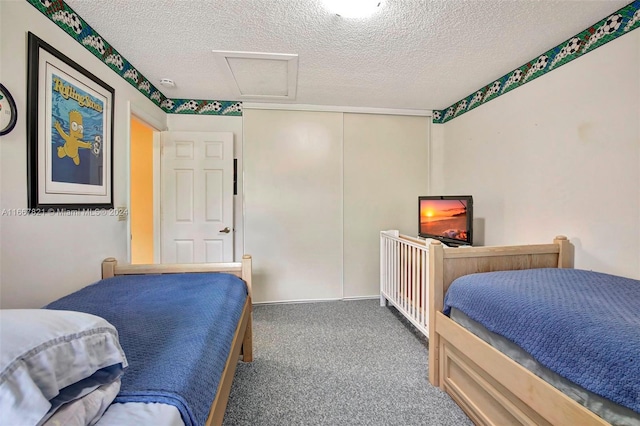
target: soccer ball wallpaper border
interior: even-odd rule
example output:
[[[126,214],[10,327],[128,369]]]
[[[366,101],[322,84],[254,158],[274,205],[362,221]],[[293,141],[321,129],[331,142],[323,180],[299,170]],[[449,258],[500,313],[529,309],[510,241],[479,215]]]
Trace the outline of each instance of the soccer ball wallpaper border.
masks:
[[[445,123],[471,110],[535,79],[635,29],[640,27],[640,0],[635,0],[631,3],[553,48],[531,60],[448,107],[441,110],[433,110],[433,123]],[[165,112],[175,114],[217,115],[242,116],[242,102],[233,101],[185,99],[168,99],[147,79],[94,30],[62,0],[26,0],[31,4],[148,98]]]

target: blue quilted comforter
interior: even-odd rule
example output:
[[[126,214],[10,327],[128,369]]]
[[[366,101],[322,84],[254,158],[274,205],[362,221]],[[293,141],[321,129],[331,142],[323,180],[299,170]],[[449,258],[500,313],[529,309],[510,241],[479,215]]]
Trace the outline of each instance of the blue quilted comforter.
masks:
[[[463,276],[453,282],[446,295],[444,313],[449,314],[451,306],[458,309],[491,331],[501,335],[518,345],[549,369],[588,390],[640,414],[640,281],[591,271],[568,269],[535,269],[531,270],[490,272]]]
[[[245,283],[236,277],[228,274],[191,273],[187,274],[124,276],[102,280],[50,304],[46,308],[50,309],[82,311],[103,317],[117,328],[120,341],[129,364],[122,378],[122,386],[115,402],[158,402],[174,405],[179,409],[186,426],[204,425],[224,368],[231,344],[247,295]]]

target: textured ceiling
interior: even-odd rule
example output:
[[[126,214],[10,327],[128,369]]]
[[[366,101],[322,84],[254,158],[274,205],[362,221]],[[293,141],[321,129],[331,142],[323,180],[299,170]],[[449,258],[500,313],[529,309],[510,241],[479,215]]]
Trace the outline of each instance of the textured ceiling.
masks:
[[[326,11],[321,0],[114,0],[106,1],[66,0],[67,4],[169,98],[239,100],[215,59],[212,50],[299,54],[297,99],[285,103],[344,106],[417,109],[442,109],[562,42],[627,4],[629,0],[571,1],[538,0],[383,0],[378,12],[367,20],[344,19]],[[176,84],[176,88],[164,88],[158,84],[161,78],[172,78]]]

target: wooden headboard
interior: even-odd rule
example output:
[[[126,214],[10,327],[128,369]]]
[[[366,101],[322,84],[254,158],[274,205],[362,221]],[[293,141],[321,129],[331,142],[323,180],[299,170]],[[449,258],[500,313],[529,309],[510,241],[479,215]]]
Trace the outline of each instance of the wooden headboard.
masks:
[[[446,248],[438,241],[432,242],[429,248],[430,258],[430,283],[443,283],[438,286],[446,292],[450,284],[458,277],[474,273],[507,270],[514,270],[544,268],[572,268],[574,263],[574,255],[573,246],[565,236],[557,236],[551,244],[483,247],[472,247]]]
[[[120,265],[115,258],[108,258],[102,261],[102,279],[116,276],[125,275],[159,274],[182,273],[221,272],[232,274],[238,276],[246,282],[249,295],[251,296],[252,259],[250,255],[244,255],[241,262],[219,263],[168,264],[126,264]]]

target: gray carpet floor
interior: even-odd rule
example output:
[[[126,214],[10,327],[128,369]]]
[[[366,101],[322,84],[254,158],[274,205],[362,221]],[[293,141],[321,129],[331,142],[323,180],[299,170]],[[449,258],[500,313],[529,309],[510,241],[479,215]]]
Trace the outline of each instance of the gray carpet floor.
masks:
[[[254,307],[254,363],[238,363],[224,422],[224,426],[243,425],[471,425],[473,424],[447,394],[428,383],[428,352],[424,338],[391,307],[379,307],[379,300],[361,300],[296,304],[260,305]]]

